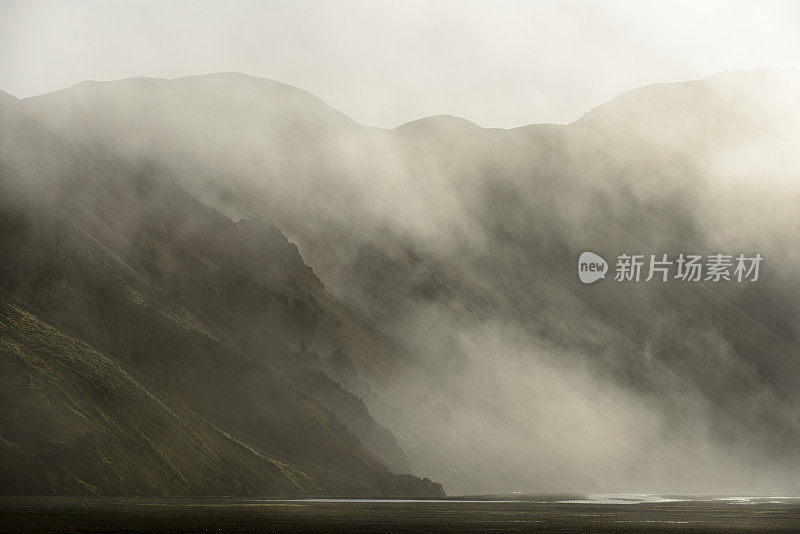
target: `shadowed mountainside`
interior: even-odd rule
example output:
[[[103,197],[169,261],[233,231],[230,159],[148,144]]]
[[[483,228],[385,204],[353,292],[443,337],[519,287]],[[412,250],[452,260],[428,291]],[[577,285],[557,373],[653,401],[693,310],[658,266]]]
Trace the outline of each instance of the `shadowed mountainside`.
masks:
[[[212,346],[201,353],[224,349],[279,374],[342,422],[341,432],[286,444],[279,435],[264,436],[244,420],[237,427],[274,455],[304,447],[304,458],[377,487],[371,461],[433,477],[455,492],[564,491],[789,491],[796,487],[797,451],[790,445],[800,438],[797,249],[791,245],[800,224],[796,208],[800,162],[795,150],[800,114],[797,72],[767,70],[725,73],[697,82],[655,85],[629,91],[569,125],[536,125],[508,130],[484,129],[458,117],[426,117],[390,131],[360,126],[306,92],[270,81],[236,74],[219,74],[171,80],[143,79],[85,83],[47,95],[5,103],[4,123],[19,125],[2,150],[6,174],[31,189],[59,178],[58,202],[79,191],[96,227],[86,233],[119,258],[114,276],[135,290],[117,289],[105,307],[66,307],[58,279],[66,270],[53,249],[46,270],[32,271],[22,262],[17,272],[45,272],[51,286],[33,291],[23,275],[7,275],[6,289],[38,310],[43,319],[73,334],[140,371],[162,389],[207,403],[203,391],[164,377],[162,366],[185,358],[185,349],[169,349],[173,335],[153,325],[150,307]],[[574,276],[577,256],[590,249],[612,261],[618,254],[761,253],[766,259],[761,280],[755,284],[617,283],[610,279],[585,287]],[[180,368],[204,376],[215,374],[211,363],[183,361]],[[188,193],[239,223],[234,223],[196,202],[169,200]],[[221,419],[233,421],[233,414],[216,405],[203,408]],[[12,258],[24,244],[4,239]],[[329,442],[342,443],[341,453],[327,455]],[[137,361],[138,351],[163,356]],[[346,437],[353,432],[369,456]],[[56,147],[34,148],[51,137]],[[113,177],[128,176],[121,187]]]
[[[152,165],[140,168],[107,156],[102,149],[80,152],[42,134],[11,157],[3,169],[2,252],[4,260],[0,273],[2,289],[40,319],[11,306],[4,321],[9,385],[3,404],[3,442],[39,467],[6,479],[5,492],[68,492],[175,494],[269,494],[440,495],[442,486],[398,473],[409,470],[406,458],[391,432],[374,421],[363,401],[332,380],[322,358],[305,346],[315,337],[341,352],[352,332],[345,330],[347,309],[336,304],[290,242],[266,219],[233,223],[162,178]],[[130,427],[145,440],[167,431],[211,436],[165,450],[157,443],[143,453]],[[30,353],[49,366],[48,353],[63,360],[44,373],[55,381],[13,372],[15,360]],[[72,157],[54,171],[46,157],[39,161],[39,180],[14,165],[35,160],[39,152],[51,154],[63,151]],[[140,475],[145,481],[84,466],[82,458],[103,459],[113,468],[130,473],[142,465],[154,472]],[[102,388],[112,407],[98,402],[97,394],[71,378],[69,364],[89,368],[85,380]],[[217,464],[204,470],[193,462],[204,449]],[[126,458],[149,454],[174,467],[172,474],[148,457],[138,464]],[[116,366],[102,385],[93,376],[97,367]],[[27,414],[45,413],[51,424],[25,424]],[[103,415],[105,429],[81,414],[88,409]],[[80,410],[57,409],[57,399],[67,396]],[[45,456],[48,443],[62,444],[62,456]],[[66,432],[75,416],[89,421]],[[40,392],[26,399],[25,386]],[[19,347],[14,336],[24,335],[26,343]],[[175,415],[166,421],[156,409]],[[142,403],[141,411],[134,411],[132,403]]]

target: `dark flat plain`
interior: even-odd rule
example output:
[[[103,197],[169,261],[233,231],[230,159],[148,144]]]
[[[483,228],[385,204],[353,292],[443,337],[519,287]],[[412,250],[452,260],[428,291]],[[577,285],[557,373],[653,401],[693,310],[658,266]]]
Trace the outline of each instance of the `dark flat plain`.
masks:
[[[92,533],[125,532],[191,533],[210,532],[488,532],[680,532],[695,533],[718,532],[800,532],[800,501],[744,503],[695,500],[676,502],[629,504],[560,503],[553,499],[488,500],[362,501],[342,501],[215,499],[60,498],[2,497],[0,501],[0,532],[69,532]]]

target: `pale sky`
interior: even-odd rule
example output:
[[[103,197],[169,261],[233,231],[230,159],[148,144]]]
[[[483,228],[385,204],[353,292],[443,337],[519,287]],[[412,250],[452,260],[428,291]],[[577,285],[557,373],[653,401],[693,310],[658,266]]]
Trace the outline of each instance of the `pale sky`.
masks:
[[[407,0],[321,1],[75,1],[0,1],[0,89],[22,98],[63,88],[85,80],[108,80],[141,76],[168,78],[224,71],[236,71],[284,82],[310,91],[362,124],[391,127],[428,115],[449,114],[464,117],[486,127],[508,127],[545,122],[567,123],[622,91],[654,82],[697,79],[728,69],[773,67],[800,68],[800,2],[780,1],[528,1],[411,1]]]

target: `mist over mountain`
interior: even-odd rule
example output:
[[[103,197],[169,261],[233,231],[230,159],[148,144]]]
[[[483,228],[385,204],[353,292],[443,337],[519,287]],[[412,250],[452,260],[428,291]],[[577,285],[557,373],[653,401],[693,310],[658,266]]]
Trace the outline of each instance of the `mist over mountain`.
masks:
[[[730,71],[696,82],[658,84],[629,91],[567,125],[533,125],[509,130],[487,129],[455,116],[427,117],[390,130],[362,126],[305,91],[265,79],[230,73],[168,80],[143,78],[83,84],[23,101],[0,93],[2,205],[2,328],[4,379],[2,415],[4,491],[187,494],[440,494],[439,481],[448,493],[627,491],[680,492],[797,491],[800,424],[798,301],[799,158],[800,75],[792,71]],[[621,254],[763,254],[762,277],[754,283],[616,282],[610,279],[585,287],[576,276],[577,257],[588,249],[611,261]],[[74,470],[76,454],[108,459],[85,472]],[[21,423],[20,412],[50,423],[34,429]],[[122,485],[126,470],[144,473],[136,484]],[[14,470],[19,457],[36,469]]]

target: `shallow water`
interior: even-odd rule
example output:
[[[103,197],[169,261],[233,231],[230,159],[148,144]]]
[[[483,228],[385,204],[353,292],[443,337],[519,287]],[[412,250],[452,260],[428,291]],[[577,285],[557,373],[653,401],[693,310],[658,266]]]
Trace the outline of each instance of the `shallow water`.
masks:
[[[792,497],[703,497],[644,495],[593,495],[585,497],[454,498],[441,500],[341,499],[232,499],[40,498],[10,497],[0,498],[0,532],[385,532],[666,532],[800,532],[800,499]]]

